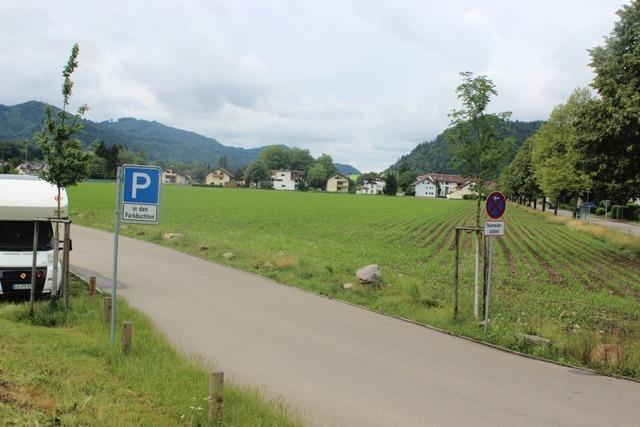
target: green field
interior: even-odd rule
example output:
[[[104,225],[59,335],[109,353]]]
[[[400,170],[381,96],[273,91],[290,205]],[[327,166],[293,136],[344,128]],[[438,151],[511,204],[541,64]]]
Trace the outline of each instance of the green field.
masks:
[[[175,351],[150,323],[147,318],[120,300],[118,307],[119,315],[133,322],[134,333],[131,353],[125,357],[118,346],[112,346],[109,341],[109,328],[102,320],[102,297],[89,298],[86,294],[86,286],[73,278],[70,315],[65,320],[63,311],[49,311],[49,300],[37,303],[34,320],[28,318],[28,304],[5,302],[0,305],[0,425],[5,426],[173,426],[197,426],[214,425],[207,420],[207,403],[208,371],[203,363],[186,359]],[[301,426],[280,401],[268,402],[257,392],[225,382],[224,426]]]
[[[157,226],[125,226],[122,234],[154,242],[260,274],[288,284],[517,350],[572,364],[589,365],[588,354],[599,342],[612,342],[625,349],[624,361],[615,367],[591,366],[599,370],[640,378],[640,262],[635,251],[626,249],[608,236],[589,234],[549,220],[547,216],[514,206],[506,214],[507,236],[495,244],[490,333],[485,336],[472,317],[472,237],[463,236],[461,314],[457,321],[452,320],[452,290],[454,259],[453,225],[472,225],[475,204],[469,201],[429,200],[406,197],[365,196],[164,186],[162,197],[161,224]],[[114,184],[86,183],[70,190],[71,217],[77,223],[112,231]],[[356,284],[355,272],[359,268],[370,263],[379,263],[383,275],[381,288],[372,290]],[[552,343],[549,347],[530,347],[517,333],[535,334],[550,339]],[[165,232],[183,233],[184,239],[177,241],[162,241]],[[231,251],[237,256],[228,263],[221,255]],[[357,285],[347,291],[341,287],[346,281]]]

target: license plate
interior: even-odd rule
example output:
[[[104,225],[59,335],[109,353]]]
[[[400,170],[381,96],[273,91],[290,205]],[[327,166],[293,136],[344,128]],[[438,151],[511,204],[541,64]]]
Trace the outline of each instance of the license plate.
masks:
[[[12,288],[14,289],[12,290],[26,290],[31,288],[31,284],[30,283],[26,283],[22,284],[18,283],[19,284],[13,284]]]

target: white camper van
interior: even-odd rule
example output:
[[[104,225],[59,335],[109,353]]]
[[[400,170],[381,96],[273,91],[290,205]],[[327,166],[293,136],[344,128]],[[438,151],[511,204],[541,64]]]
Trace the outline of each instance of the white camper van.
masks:
[[[33,256],[33,218],[55,217],[57,212],[57,188],[35,176],[21,175],[0,175],[0,295],[17,296],[28,296],[30,291]],[[41,222],[38,231],[38,253],[36,273],[36,294],[50,294],[52,287],[53,254],[55,249],[52,223]],[[61,190],[61,217],[67,216],[68,202],[66,191]],[[61,277],[61,266],[58,270],[58,284]]]

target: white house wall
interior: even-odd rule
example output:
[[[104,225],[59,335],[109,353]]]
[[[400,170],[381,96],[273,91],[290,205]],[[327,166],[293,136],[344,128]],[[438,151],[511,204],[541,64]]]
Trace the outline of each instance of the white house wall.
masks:
[[[423,197],[436,198],[436,186],[432,183],[423,181],[419,183],[415,186],[415,197]]]

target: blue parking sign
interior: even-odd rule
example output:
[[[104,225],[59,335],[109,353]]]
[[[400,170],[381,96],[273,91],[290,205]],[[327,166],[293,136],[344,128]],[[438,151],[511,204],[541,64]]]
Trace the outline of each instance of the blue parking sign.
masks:
[[[124,165],[122,171],[122,179],[123,185],[121,218],[123,222],[134,223],[158,224],[158,219],[162,170],[159,166],[128,165]]]

